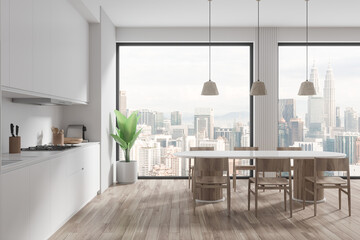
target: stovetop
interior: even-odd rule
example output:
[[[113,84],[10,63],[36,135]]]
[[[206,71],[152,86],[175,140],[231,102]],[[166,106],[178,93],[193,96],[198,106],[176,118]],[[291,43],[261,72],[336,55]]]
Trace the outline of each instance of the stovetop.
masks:
[[[66,144],[68,145],[40,145],[32,147],[25,148],[21,148],[21,151],[60,151],[70,149],[78,146],[70,144]]]

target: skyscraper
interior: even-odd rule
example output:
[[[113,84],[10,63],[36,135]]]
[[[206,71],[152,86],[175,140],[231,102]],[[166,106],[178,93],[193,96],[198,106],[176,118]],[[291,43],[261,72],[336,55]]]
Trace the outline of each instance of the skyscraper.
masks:
[[[314,61],[312,68],[311,67],[310,77],[309,81],[314,83],[314,87],[316,91],[316,95],[322,95],[320,94],[319,79],[318,70],[315,64],[315,63]]]
[[[357,133],[341,133],[343,134],[336,135],[335,138],[335,150],[336,152],[345,153],[349,159],[349,164],[351,165],[356,164],[357,160],[356,155],[356,142],[359,138],[359,134]]]
[[[340,107],[336,107],[336,127],[339,128],[341,127],[341,118]]]
[[[352,108],[346,108],[346,110],[344,112],[344,127],[346,132],[358,132],[358,116],[356,111]]]
[[[294,118],[290,120],[290,129],[291,135],[290,133],[291,139],[291,145],[293,145],[295,141],[303,141],[303,129],[304,125],[303,121],[299,118]]]
[[[181,112],[177,111],[173,111],[175,112],[171,112],[171,125],[181,125],[182,121],[182,117]]]
[[[306,121],[306,126],[310,129],[316,129],[317,132],[321,131],[321,125],[323,124],[324,120],[324,100],[322,96],[320,94],[319,81],[318,72],[317,68],[314,63],[312,67],[309,81],[313,82],[316,92],[316,96],[309,96],[308,99],[308,111]],[[320,125],[320,129],[318,129],[319,127]],[[312,134],[311,132],[310,135]]]
[[[295,118],[296,114],[296,112],[295,99],[279,99],[279,121],[283,118],[288,123],[289,123],[291,118]]]
[[[126,91],[120,91],[119,96],[119,110],[123,115],[127,116],[127,104]]]
[[[324,115],[326,127],[331,128],[336,126],[335,97],[335,91],[334,82],[333,71],[330,64],[329,63],[325,78],[324,87]]]
[[[214,112],[212,108],[197,108],[195,109],[194,120],[195,135],[198,139],[201,137],[205,138],[214,139]]]
[[[151,132],[152,134],[156,134],[156,124],[155,120],[156,117],[154,112],[148,110],[148,109],[144,109],[140,111],[139,112],[139,117],[140,115],[139,122],[137,123],[147,125],[147,126],[151,126]]]

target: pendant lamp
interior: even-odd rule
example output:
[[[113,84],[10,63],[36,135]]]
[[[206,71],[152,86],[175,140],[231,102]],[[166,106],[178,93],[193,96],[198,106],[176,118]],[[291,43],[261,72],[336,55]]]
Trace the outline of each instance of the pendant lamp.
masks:
[[[208,81],[204,83],[201,95],[205,95],[209,96],[214,95],[219,95],[219,93],[215,82],[211,81],[211,1],[213,0],[208,0],[209,2],[209,81]]]
[[[316,91],[313,82],[308,81],[308,6],[309,0],[305,0],[306,4],[306,81],[302,82],[299,90],[298,95],[305,96],[309,96],[316,95]]]
[[[260,21],[259,4],[260,0],[257,0],[258,14],[257,36],[257,74],[258,80],[252,83],[250,94],[252,96],[260,96],[267,95],[267,91],[264,82],[259,80],[260,79],[259,72],[260,67],[259,60],[259,51],[260,39],[259,19]]]

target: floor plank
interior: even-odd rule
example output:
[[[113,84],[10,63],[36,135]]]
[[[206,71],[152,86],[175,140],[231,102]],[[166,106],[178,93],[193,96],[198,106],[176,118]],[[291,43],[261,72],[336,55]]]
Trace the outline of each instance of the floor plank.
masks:
[[[254,199],[252,195],[251,210],[247,212],[247,180],[237,180],[237,192],[231,192],[231,215],[227,216],[226,202],[211,204],[197,204],[195,216],[193,212],[192,204],[192,195],[189,189],[187,180],[139,180],[135,185],[114,185],[102,194],[96,197],[72,218],[49,239],[53,240],[64,239],[165,239],[187,240],[192,239],[301,239],[307,240],[316,239],[359,239],[360,233],[360,180],[352,180],[352,216],[348,217],[347,195],[342,194],[342,209],[338,211],[338,190],[325,190],[326,203],[318,204],[318,216],[313,217],[313,204],[307,204],[306,209],[302,210],[302,204],[293,200],[293,218],[289,218],[289,211],[284,212],[283,193],[268,190],[259,194],[258,219],[254,215]]]

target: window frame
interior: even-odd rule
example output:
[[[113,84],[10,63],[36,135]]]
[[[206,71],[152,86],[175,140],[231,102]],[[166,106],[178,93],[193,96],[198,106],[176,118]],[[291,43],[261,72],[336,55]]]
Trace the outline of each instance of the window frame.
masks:
[[[325,47],[338,46],[349,47],[353,46],[360,47],[360,42],[311,42],[307,43],[303,42],[278,42],[278,57],[279,55],[280,47],[285,46],[285,47],[290,46],[303,46],[305,47],[307,45],[311,47],[314,46]],[[279,102],[280,82],[280,72],[279,70],[278,79],[278,94],[277,98]],[[350,179],[360,179],[360,176],[350,176]],[[277,129],[277,140],[279,132]],[[346,177],[344,176],[340,176],[344,179],[346,179]],[[280,63],[280,59],[278,59],[278,63]],[[279,108],[279,105],[277,105],[277,108]],[[280,142],[277,142],[277,146],[279,143]],[[279,122],[279,118],[278,121],[276,122]]]
[[[153,46],[157,47],[168,46],[209,46],[209,43],[199,42],[117,42],[116,45],[116,109],[119,110],[120,75],[119,63],[120,63],[119,59],[120,49],[123,46]],[[212,42],[210,46],[245,46],[249,47],[249,81],[249,93],[252,84],[254,80],[254,50],[253,43],[249,42]],[[253,146],[253,135],[254,131],[253,118],[253,111],[254,107],[253,102],[253,96],[249,95],[250,105],[249,117],[250,139],[250,146]],[[188,179],[188,176],[138,176],[138,179]],[[250,176],[237,176],[236,179],[247,179],[253,176],[253,171],[250,171]],[[116,162],[119,158],[119,147],[116,143]],[[253,160],[250,160],[250,163],[253,164]]]

